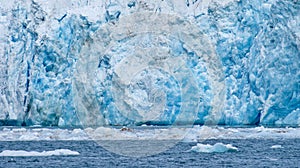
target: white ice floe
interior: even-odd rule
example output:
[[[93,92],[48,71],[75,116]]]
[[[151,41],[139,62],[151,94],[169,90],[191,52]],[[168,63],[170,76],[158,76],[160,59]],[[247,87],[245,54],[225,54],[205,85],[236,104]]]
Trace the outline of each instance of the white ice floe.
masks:
[[[249,128],[228,128],[220,127],[198,126],[194,126],[193,128],[179,127],[173,127],[169,128],[150,126],[144,126],[142,127],[136,127],[130,128],[124,127],[122,128],[106,127],[79,129],[46,128],[21,128],[7,127],[0,129],[0,141],[23,141],[54,140],[125,140],[170,140],[182,140],[185,142],[199,142],[208,139],[267,139],[286,138],[284,139],[300,138],[300,128],[267,128],[263,127]]]
[[[197,126],[193,128],[189,130],[189,132],[185,137],[186,141],[209,139],[264,139],[285,138],[290,138],[288,139],[296,138],[300,138],[300,128],[266,128],[262,126],[261,127],[249,128],[235,128],[213,127],[203,126],[201,127]]]
[[[205,144],[198,143],[197,145],[192,147],[191,150],[192,151],[204,153],[211,153],[215,152],[219,153],[226,152],[233,152],[238,151],[238,148],[233,146],[230,144],[226,144],[226,145],[222,143],[216,143],[215,145]]]
[[[79,155],[80,153],[76,151],[74,151],[67,149],[55,149],[57,150],[49,151],[45,151],[41,152],[33,151],[15,150],[5,150],[0,153],[0,156],[58,156],[65,155],[63,156],[72,155]]]
[[[275,149],[278,149],[283,148],[282,145],[274,145],[269,148]]]

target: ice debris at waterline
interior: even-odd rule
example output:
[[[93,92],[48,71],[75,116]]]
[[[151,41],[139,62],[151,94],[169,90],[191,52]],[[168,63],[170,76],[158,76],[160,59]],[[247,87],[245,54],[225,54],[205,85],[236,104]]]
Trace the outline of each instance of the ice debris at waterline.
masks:
[[[199,124],[221,124],[232,125],[255,124],[278,125],[300,125],[300,2],[288,0],[224,0],[191,1],[187,0],[156,0],[149,2],[138,0],[117,0],[113,1],[91,0],[87,1],[67,0],[56,1],[28,0],[11,0],[0,5],[0,125],[50,125],[69,126],[94,124],[99,125],[133,125],[146,124],[169,125],[191,120]]]
[[[233,146],[230,144],[226,144],[226,145],[222,143],[217,143],[213,145],[207,144],[205,144],[197,143],[197,145],[192,147],[191,150],[191,151],[203,153],[211,153],[215,152],[217,153],[230,152],[234,152],[238,151],[238,148]]]
[[[4,128],[0,130],[0,141],[38,141],[45,140],[43,141],[69,140],[73,141],[82,140],[177,140],[185,142],[199,142],[208,139],[291,139],[300,138],[300,128],[265,128],[261,127],[253,128],[234,128],[212,127],[205,127],[181,128],[174,128],[170,129],[158,128],[131,128],[126,130],[122,129],[114,128],[100,127],[96,129],[91,128],[81,129],[63,129],[59,128],[55,129],[43,128]],[[272,147],[276,148],[277,146]]]
[[[41,152],[33,151],[15,150],[5,150],[0,153],[0,156],[20,157],[24,157],[24,156],[28,157],[35,156],[60,156],[79,155],[80,153],[76,151],[72,151],[68,149],[55,149],[57,150],[49,151],[45,151]]]

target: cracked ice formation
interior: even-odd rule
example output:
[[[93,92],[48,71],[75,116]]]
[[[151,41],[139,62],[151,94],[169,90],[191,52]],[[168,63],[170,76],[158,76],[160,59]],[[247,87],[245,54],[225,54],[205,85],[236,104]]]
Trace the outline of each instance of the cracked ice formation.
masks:
[[[34,124],[67,126],[80,125],[76,112],[86,110],[84,106],[78,108],[78,95],[94,95],[93,100],[83,96],[92,104],[97,105],[99,122],[113,125],[134,123],[115,109],[126,109],[120,103],[134,109],[145,117],[143,121],[157,117],[159,111],[166,110],[166,114],[174,114],[166,118],[168,124],[180,114],[182,103],[181,95],[182,84],[185,79],[193,85],[197,83],[197,90],[195,96],[198,107],[194,112],[196,113],[195,121],[200,124],[213,123],[232,125],[252,124],[281,125],[300,125],[300,117],[300,2],[296,0],[267,0],[252,1],[246,0],[237,1],[229,0],[220,2],[216,0],[167,0],[163,1],[157,0],[149,2],[138,0],[118,0],[102,1],[98,0],[62,1],[34,1],[24,0],[3,3],[0,8],[0,116],[1,124]],[[188,41],[180,39],[180,33],[171,37],[161,33],[166,42],[155,44],[158,49],[168,48],[166,52],[162,50],[165,56],[169,49],[172,56],[181,58],[185,68],[191,71],[192,77],[183,76],[179,85],[177,78],[164,69],[141,70],[132,81],[145,85],[131,85],[126,91],[131,93],[128,99],[124,100],[114,93],[124,94],[121,90],[110,93],[108,87],[101,84],[111,84],[111,82],[100,82],[113,79],[110,74],[120,75],[114,66],[125,58],[130,61],[135,50],[132,46],[139,44],[144,46],[141,50],[147,48],[147,36],[136,37],[129,35],[136,30],[129,30],[127,39],[113,42],[118,46],[105,56],[99,58],[97,62],[91,65],[99,73],[91,85],[95,88],[84,94],[78,93],[74,80],[74,74],[78,74],[78,65],[83,65],[82,60],[83,56],[78,57],[86,45],[96,40],[108,38],[102,30],[103,27],[117,25],[123,19],[130,19],[134,14],[148,12],[155,15],[164,14],[175,16],[197,27],[199,32],[205,34],[215,51],[217,60],[222,66],[213,70],[197,51],[193,52],[193,46],[186,47]],[[217,86],[214,82],[224,83],[225,98],[218,96]],[[222,77],[213,77],[214,71],[221,71]],[[152,109],[154,116],[147,114],[147,108]],[[221,106],[217,113],[213,112],[217,104]],[[221,104],[215,101],[216,96],[223,100]],[[155,38],[155,33],[150,33],[148,39]],[[166,83],[154,83],[158,79]],[[166,122],[158,120],[158,125]],[[147,28],[155,28],[154,24]],[[190,31],[186,29],[179,32]]]

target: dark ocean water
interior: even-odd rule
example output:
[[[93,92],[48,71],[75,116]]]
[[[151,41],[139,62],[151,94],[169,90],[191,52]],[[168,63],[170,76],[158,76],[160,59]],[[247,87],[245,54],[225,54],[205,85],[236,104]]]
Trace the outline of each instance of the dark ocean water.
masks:
[[[73,156],[55,156],[33,157],[0,157],[0,167],[6,168],[23,167],[21,168],[32,167],[50,167],[57,168],[61,167],[65,168],[74,167],[156,167],[300,167],[300,139],[270,139],[264,140],[260,139],[232,140],[207,140],[200,143],[207,144],[213,144],[220,142],[238,147],[239,151],[235,152],[217,153],[200,153],[189,151],[196,143],[180,142],[175,146],[164,152],[156,155],[145,157],[135,158],[118,155],[110,152],[106,150],[93,141],[22,141],[0,142],[0,151],[7,150],[46,151],[58,149],[69,149],[74,151],[78,151],[81,155]],[[270,147],[274,145],[280,145],[284,148],[271,149]]]

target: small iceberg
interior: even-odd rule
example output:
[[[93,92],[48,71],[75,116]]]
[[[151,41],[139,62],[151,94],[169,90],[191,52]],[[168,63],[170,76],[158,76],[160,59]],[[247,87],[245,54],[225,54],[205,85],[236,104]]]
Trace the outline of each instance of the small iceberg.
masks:
[[[59,156],[63,155],[64,156],[75,155],[79,155],[79,152],[75,151],[72,151],[68,149],[56,149],[58,150],[49,151],[45,151],[41,152],[33,151],[15,150],[5,150],[0,153],[0,156],[10,156],[14,157],[25,156]]]
[[[269,148],[273,149],[278,149],[283,148],[282,145],[274,145]]]
[[[191,150],[191,151],[203,153],[212,153],[216,152],[217,153],[230,152],[234,152],[238,151],[238,148],[233,146],[230,144],[226,144],[226,145],[222,143],[216,143],[215,145],[205,144],[198,143],[197,145],[192,147]]]

